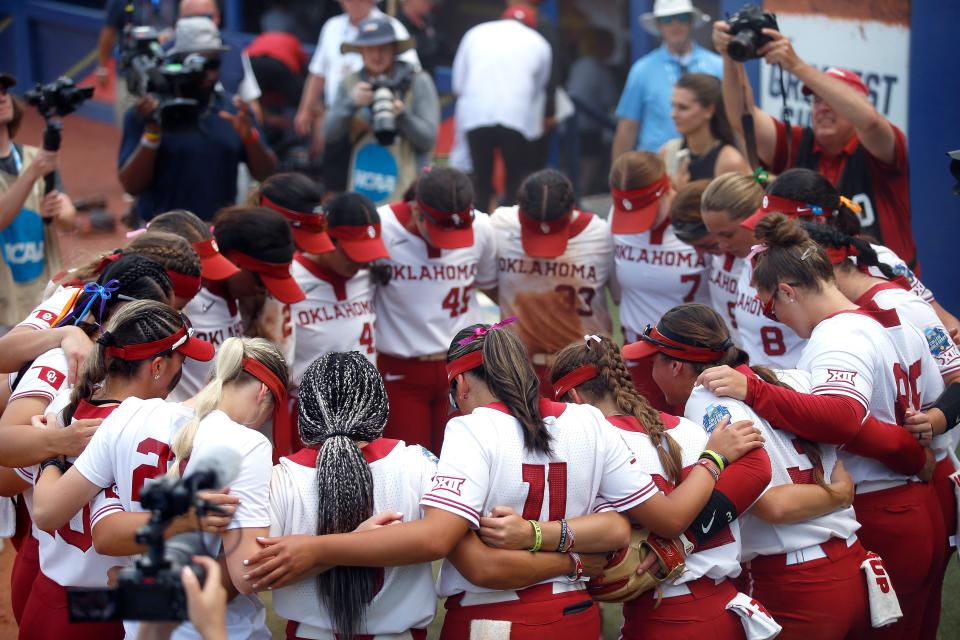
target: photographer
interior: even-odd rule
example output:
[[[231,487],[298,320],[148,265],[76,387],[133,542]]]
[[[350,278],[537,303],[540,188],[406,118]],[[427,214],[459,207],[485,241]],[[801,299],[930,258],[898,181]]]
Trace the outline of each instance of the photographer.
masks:
[[[247,105],[236,98],[231,102],[227,95],[214,91],[219,79],[220,56],[225,50],[219,32],[212,20],[205,17],[192,17],[179,20],[176,27],[176,44],[168,53],[168,60],[181,63],[182,67],[168,65],[159,70],[175,89],[176,96],[145,95],[126,113],[119,159],[119,180],[127,192],[138,196],[136,210],[141,221],[148,221],[159,213],[175,209],[188,209],[208,221],[219,208],[236,202],[238,163],[245,162],[256,180],[263,180],[275,170],[276,156],[263,142]],[[199,115],[195,123],[180,123],[173,131],[166,123],[166,114],[181,115],[183,105],[166,108],[176,98],[196,101]],[[201,63],[202,69],[195,78],[187,75]]]
[[[724,62],[723,83],[724,105],[734,128],[742,134],[740,115],[748,107],[753,117],[759,161],[777,175],[792,166],[813,169],[825,177],[845,195],[862,206],[861,220],[864,233],[890,248],[913,269],[916,265],[916,251],[911,225],[907,147],[905,135],[874,108],[868,87],[855,72],[833,68],[823,72],[801,59],[787,36],[769,27],[740,33],[738,41],[751,34],[757,46],[753,57],[762,57],[767,63],[780,65],[784,73],[793,74],[803,85],[802,94],[813,97],[811,127],[791,127],[756,107],[742,63],[732,58],[727,48],[733,37],[728,22],[719,21],[714,24],[713,41]]]
[[[76,212],[70,197],[56,189],[45,196],[43,177],[58,169],[59,153],[42,150],[31,146],[15,144],[13,140],[20,127],[24,112],[24,105],[7,92],[17,82],[12,76],[0,73],[0,242],[3,248],[0,263],[0,332],[16,324],[39,303],[48,280],[60,269],[57,230],[73,231]]]
[[[436,139],[440,117],[437,91],[429,75],[398,59],[399,55],[413,47],[412,38],[399,38],[392,23],[386,17],[374,17],[361,22],[358,35],[352,43],[344,43],[341,48],[344,53],[359,52],[364,60],[362,69],[345,77],[325,123],[325,135],[330,145],[349,143],[352,152],[346,184],[327,183],[328,190],[337,191],[347,189],[363,193],[380,204],[398,200],[415,178],[419,170],[428,164]],[[364,176],[375,176],[379,185],[367,184]],[[383,150],[388,153],[393,162],[383,156]]]

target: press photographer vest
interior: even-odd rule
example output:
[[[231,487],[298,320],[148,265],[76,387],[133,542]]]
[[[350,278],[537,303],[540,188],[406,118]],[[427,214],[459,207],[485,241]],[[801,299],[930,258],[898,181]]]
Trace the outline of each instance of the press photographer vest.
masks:
[[[0,258],[0,326],[13,326],[22,320],[41,301],[43,292],[50,277],[60,269],[59,248],[54,224],[44,224],[39,214],[44,193],[44,181],[40,179],[35,182],[20,211],[8,227],[0,232],[3,254]],[[17,145],[16,150],[20,155],[20,176],[30,166],[39,151],[36,147]],[[19,177],[0,170],[0,193],[8,191]],[[37,243],[37,224],[42,228],[42,241]],[[42,265],[37,269],[38,257]]]
[[[879,222],[867,153],[862,144],[858,144],[854,152],[847,160],[841,172],[840,178],[836,186],[840,193],[859,204],[864,210],[859,215],[862,227],[862,233],[882,244],[884,244]],[[812,128],[807,127],[803,131],[797,151],[795,166],[819,171],[819,157],[813,153],[814,137]]]
[[[352,147],[347,185],[348,190],[367,196],[379,206],[400,200],[417,176],[417,161],[415,148],[399,132],[392,145],[387,146],[379,144],[373,134],[372,125],[364,115],[369,109],[360,109],[351,121],[349,137]],[[360,72],[354,72],[342,81],[348,96],[361,79]],[[400,99],[409,107],[413,91],[412,83]]]

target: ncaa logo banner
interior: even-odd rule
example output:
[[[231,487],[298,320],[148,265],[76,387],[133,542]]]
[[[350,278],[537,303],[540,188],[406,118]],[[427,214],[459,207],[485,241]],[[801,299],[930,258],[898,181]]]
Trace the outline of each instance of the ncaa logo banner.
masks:
[[[400,176],[398,162],[389,149],[375,142],[370,142],[358,149],[354,156],[354,163],[352,168],[350,190],[365,196],[379,205],[387,203],[397,187]]]

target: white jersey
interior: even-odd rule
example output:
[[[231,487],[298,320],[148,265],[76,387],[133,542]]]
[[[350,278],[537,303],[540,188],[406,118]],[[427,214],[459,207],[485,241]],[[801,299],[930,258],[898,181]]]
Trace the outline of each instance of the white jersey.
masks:
[[[423,518],[420,500],[432,485],[436,469],[436,457],[419,445],[407,446],[401,441],[382,438],[370,443],[361,450],[369,466],[373,481],[374,513],[399,512],[403,514],[403,523]],[[420,564],[382,569],[382,584],[367,609],[365,626],[358,633],[373,635],[402,633],[412,628],[426,628],[435,614],[436,599],[430,562]],[[271,537],[302,534],[315,535],[317,531],[318,492],[316,464],[318,448],[306,448],[291,456],[282,458],[274,468],[270,489]],[[321,604],[315,578],[309,578],[273,592],[273,605],[279,616],[302,624],[295,634],[299,637],[332,637],[333,626],[328,612]],[[323,634],[308,634],[303,627],[307,626]]]
[[[901,324],[898,314],[891,310],[882,311],[850,310],[829,316],[815,327],[805,347],[797,368],[811,373],[812,394],[844,396],[856,401],[879,420],[891,424],[903,424],[905,410],[924,410],[937,399],[944,387],[938,368],[920,331],[906,322]],[[905,479],[903,475],[897,474],[877,461],[841,451],[841,458],[855,482]]]
[[[613,274],[613,241],[608,222],[589,213],[578,211],[567,229],[570,235],[565,253],[557,258],[533,258],[525,254],[522,244],[518,206],[497,209],[491,217],[497,238],[498,254],[498,296],[503,318],[515,316],[519,319],[508,327],[520,338],[530,353],[551,355],[572,342],[583,339],[584,334],[611,334],[612,328],[605,290]]]
[[[625,234],[613,234],[616,277],[621,291],[620,316],[623,327],[635,334],[641,333],[648,324],[655,325],[666,312],[678,305],[691,302],[706,303],[709,297],[709,292],[705,282],[708,276],[707,264],[694,248],[678,239],[668,218],[659,226],[643,233]]]
[[[740,523],[735,520],[717,532],[706,544],[685,558],[685,571],[671,584],[675,586],[707,576],[716,580],[740,575]],[[661,462],[655,446],[637,419],[631,416],[608,417],[609,422],[618,428],[627,445],[635,454],[642,470],[650,474],[661,491],[668,494],[675,488]],[[708,435],[698,422],[662,413],[661,417],[669,435],[680,446],[683,477],[694,467],[708,440]]]
[[[309,258],[297,253],[291,266],[291,274],[306,295],[305,299],[290,306],[291,321],[296,328],[296,342],[291,366],[293,385],[298,386],[307,367],[318,357],[326,353],[358,351],[375,364],[376,356],[374,337],[374,324],[376,317],[374,306],[374,289],[369,270],[360,270],[353,278],[345,278],[321,266]]]
[[[117,495],[113,492],[111,487],[99,493],[96,498],[75,514],[67,524],[52,533],[34,527],[33,532],[39,543],[40,568],[44,576],[65,587],[106,587],[108,582],[107,572],[113,567],[128,564],[127,559],[101,555],[93,547],[92,530],[94,513],[108,514],[122,512],[123,508]],[[119,404],[97,405],[82,401],[74,413],[73,420],[92,418],[106,418]],[[36,481],[39,465],[15,470],[19,476],[33,485]],[[69,401],[69,393],[60,395],[52,410],[59,412]]]
[[[392,278],[388,285],[376,288],[375,301],[380,312],[376,320],[377,351],[401,358],[409,358],[444,353],[448,350],[451,338],[462,328],[481,321],[476,290],[496,288],[496,246],[488,215],[477,211],[473,222],[474,245],[462,249],[444,250],[433,248],[418,234],[410,231],[405,226],[411,215],[410,204],[400,202],[378,208],[382,226],[382,238],[390,255],[388,262],[392,270]]]
[[[80,291],[78,287],[68,287],[59,289],[33,309],[24,320],[18,323],[17,327],[28,327],[36,329],[45,329],[52,328],[58,319],[69,308]]]
[[[540,407],[546,429],[551,435],[552,456],[525,449],[521,425],[499,403],[476,409],[471,414],[454,418],[448,423],[433,488],[422,499],[421,506],[441,509],[466,519],[473,530],[479,528],[479,518],[499,505],[512,507],[526,519],[553,520],[576,517],[603,510],[626,511],[656,495],[658,491],[650,475],[644,472],[617,432],[595,408],[585,405],[563,404],[541,399]],[[491,591],[470,583],[445,559],[437,586],[438,595],[445,597],[462,592],[482,593]],[[558,577],[544,582],[564,582],[566,578]]]
[[[791,433],[774,427],[755,413],[750,406],[733,398],[719,397],[702,386],[695,386],[685,406],[685,417],[711,428],[727,417],[733,422],[749,419],[764,435],[764,449],[770,458],[772,477],[769,487],[794,484],[815,484],[813,464],[804,451],[800,440]],[[740,515],[741,562],[746,562],[759,555],[783,554],[826,542],[833,536],[847,541],[860,527],[851,506],[803,522],[787,524],[770,524],[748,512]],[[806,372],[793,370],[789,372],[777,372],[778,377],[797,392],[810,393],[810,377]],[[837,459],[837,447],[818,443],[821,459],[819,470],[823,477],[829,480]]]
[[[742,344],[736,318],[736,310],[739,299],[738,293],[739,289],[738,282],[745,261],[731,254],[715,255],[709,254],[707,258],[708,270],[708,286],[711,305],[724,320],[735,344]]]
[[[144,512],[139,500],[141,490],[147,481],[164,474],[173,457],[170,448],[177,433],[193,417],[193,411],[186,406],[158,399],[146,400],[131,398],[124,401],[101,425],[82,454],[77,458],[75,466],[82,476],[95,485],[105,487],[115,486],[124,510],[132,512]],[[259,432],[236,423],[220,410],[214,410],[202,421],[197,431],[191,456],[182,474],[189,475],[193,465],[220,447],[229,447],[241,455],[241,465],[236,478],[230,482],[230,494],[241,499],[228,529],[266,527],[270,525],[269,500],[269,485],[272,472],[272,447],[266,437]],[[255,638],[270,638],[265,623],[265,609],[257,596],[239,595],[230,602],[227,609],[228,636],[232,637]],[[198,634],[189,623],[179,626],[175,638],[197,638]],[[127,626],[129,635],[133,626]]]
[[[781,369],[795,369],[805,343],[792,329],[783,324],[765,317],[762,312],[763,304],[751,282],[752,266],[744,260],[738,279],[738,298],[734,311],[735,319],[742,349],[748,353],[752,363],[765,365]]]
[[[208,341],[217,349],[228,337],[240,337],[244,334],[242,321],[237,303],[214,293],[205,287],[183,308],[194,329],[196,338]],[[183,363],[181,380],[168,398],[173,401],[183,401],[195,395],[207,383],[213,367],[213,361],[203,362],[187,358]]]
[[[65,353],[58,347],[45,352],[32,361],[22,374],[14,373],[8,374],[8,386],[12,390],[7,404],[21,398],[34,397],[45,399],[49,404],[60,393],[71,388],[67,381],[68,362]]]
[[[931,304],[935,299],[933,292],[925,286],[904,261],[894,252],[884,245],[870,244],[877,254],[879,261],[890,266],[896,275],[903,277],[910,287],[910,291]],[[867,271],[870,275],[880,278],[886,278],[879,268],[870,266]]]

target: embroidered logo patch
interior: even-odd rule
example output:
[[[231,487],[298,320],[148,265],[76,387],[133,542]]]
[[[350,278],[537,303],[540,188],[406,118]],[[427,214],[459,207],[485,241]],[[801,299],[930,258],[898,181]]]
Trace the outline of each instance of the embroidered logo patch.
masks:
[[[45,323],[51,326],[56,319],[57,315],[50,311],[46,310],[39,310],[35,315],[36,318]]]
[[[466,479],[463,478],[437,475],[434,478],[433,490],[444,490],[459,496],[461,495],[461,488]]]
[[[714,405],[712,404],[707,407],[705,415],[703,417],[703,428],[708,434],[713,432],[718,425],[726,418],[732,417],[728,409],[722,405]]]
[[[851,386],[855,384],[854,380],[858,372],[856,372],[845,370],[841,370],[827,369],[828,376],[827,383],[841,383],[851,385]]]
[[[942,327],[928,327],[924,332],[930,352],[935,357],[939,357],[949,350],[952,345],[950,340],[946,332]]]
[[[52,387],[59,390],[65,379],[65,375],[62,373],[52,368],[44,366],[37,366],[32,369],[39,369],[38,378]]]
[[[424,447],[420,445],[420,451],[423,456],[435,464],[440,460],[430,451]]]

